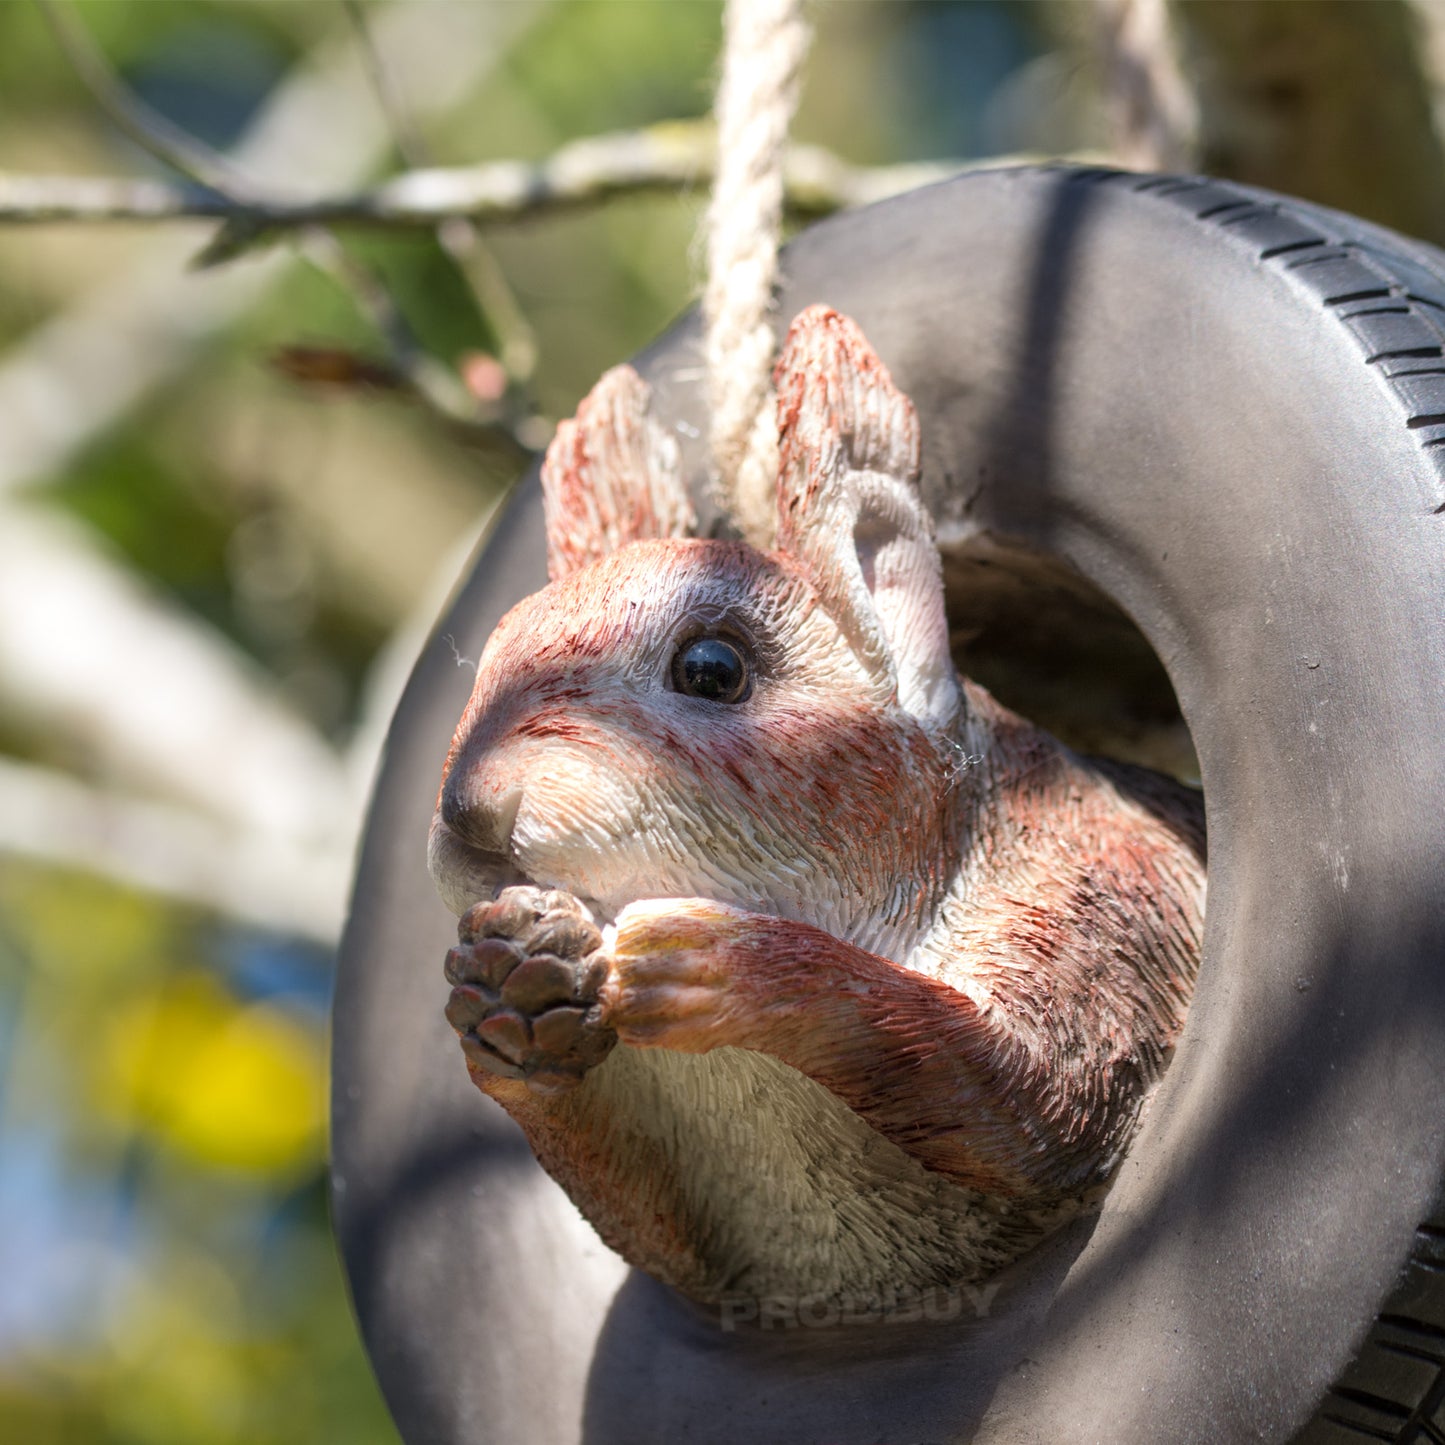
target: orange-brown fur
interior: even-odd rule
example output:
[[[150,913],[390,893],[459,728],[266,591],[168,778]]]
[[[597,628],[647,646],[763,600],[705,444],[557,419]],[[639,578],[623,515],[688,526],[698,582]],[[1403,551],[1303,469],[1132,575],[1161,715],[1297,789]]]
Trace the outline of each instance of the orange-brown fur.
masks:
[[[520,878],[572,891],[617,925],[594,1027],[614,1031],[621,1045],[573,1091],[545,1096],[477,1064],[472,1077],[519,1121],[536,1153],[609,1243],[631,1261],[702,1299],[740,1290],[841,1293],[977,1278],[1015,1255],[1108,1178],[1183,1021],[1198,955],[1204,887],[1201,811],[1188,791],[1079,757],[952,674],[937,565],[916,493],[917,437],[911,409],[850,323],[818,308],[797,321],[780,369],[779,550],[661,535],[683,511],[670,497],[665,439],[649,433],[636,378],[604,381],[549,459],[553,585],[503,619],[450,752],[433,841],[433,867],[458,904]],[[757,676],[739,706],[704,703],[668,689],[668,656],[699,625],[744,638]],[[597,493],[579,485],[585,459],[650,468],[635,506],[618,476],[607,482],[606,551],[597,541]]]

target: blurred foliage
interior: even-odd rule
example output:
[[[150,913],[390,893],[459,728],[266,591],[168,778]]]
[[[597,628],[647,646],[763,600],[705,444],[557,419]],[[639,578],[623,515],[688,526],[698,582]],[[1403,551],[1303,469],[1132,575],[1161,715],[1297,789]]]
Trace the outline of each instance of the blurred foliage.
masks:
[[[106,1021],[95,1057],[95,1106],[132,1121],[156,1142],[201,1167],[227,1169],[266,1178],[286,1175],[314,1159],[323,1131],[322,1059],[313,1028],[270,1003],[243,1004],[210,972],[192,968],[114,1012]]]
[[[9,864],[0,875],[0,1015],[6,1030],[0,1090],[0,1279],[0,1434],[29,1442],[381,1441],[394,1438],[356,1343],[329,1235],[320,1173],[324,1131],[323,957],[233,931],[97,881]]]

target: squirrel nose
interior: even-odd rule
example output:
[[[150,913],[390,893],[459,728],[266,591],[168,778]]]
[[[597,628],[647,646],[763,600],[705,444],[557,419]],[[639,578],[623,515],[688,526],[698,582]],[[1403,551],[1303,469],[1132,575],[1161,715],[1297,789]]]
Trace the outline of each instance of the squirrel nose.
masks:
[[[510,854],[511,835],[522,800],[521,787],[496,788],[488,786],[474,775],[460,775],[455,771],[443,787],[440,810],[443,822],[449,830],[463,841],[484,852],[502,855]]]

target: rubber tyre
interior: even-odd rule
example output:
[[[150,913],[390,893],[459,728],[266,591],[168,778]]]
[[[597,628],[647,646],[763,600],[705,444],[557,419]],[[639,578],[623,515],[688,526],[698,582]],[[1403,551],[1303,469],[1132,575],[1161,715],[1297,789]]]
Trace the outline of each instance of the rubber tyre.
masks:
[[[520,491],[422,655],[395,719],[366,834],[335,1000],[333,1185],[336,1222],[363,1332],[388,1400],[410,1445],[723,1442],[1203,1442],[1445,1440],[1445,1231],[1428,1223],[1445,1163],[1445,727],[1445,567],[1445,256],[1348,217],[1218,182],[1035,168],[972,175],[819,225],[788,248],[779,323],[818,300],[858,320],[922,416],[926,495],[960,577],[1031,554],[1113,600],[1165,666],[1200,758],[1212,851],[1205,962],[1182,1044],[1102,1213],[1011,1274],[983,1317],[909,1327],[732,1332],[613,1259],[536,1165],[512,1125],[470,1086],[444,1020],[440,962],[454,928],[425,877],[425,837],[445,749],[471,682],[452,648],[474,658],[501,612],[545,580],[536,481]],[[666,418],[700,429],[696,330],[687,320],[640,358]],[[1024,607],[1035,574],[1017,571]]]

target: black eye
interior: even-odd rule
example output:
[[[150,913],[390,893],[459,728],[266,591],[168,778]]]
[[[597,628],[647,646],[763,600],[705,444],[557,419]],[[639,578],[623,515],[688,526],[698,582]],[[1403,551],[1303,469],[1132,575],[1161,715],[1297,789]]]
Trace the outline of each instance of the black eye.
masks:
[[[711,701],[734,703],[742,701],[749,693],[751,680],[747,662],[740,648],[726,638],[705,636],[692,639],[681,646],[674,657],[671,669],[673,685],[680,693]]]

